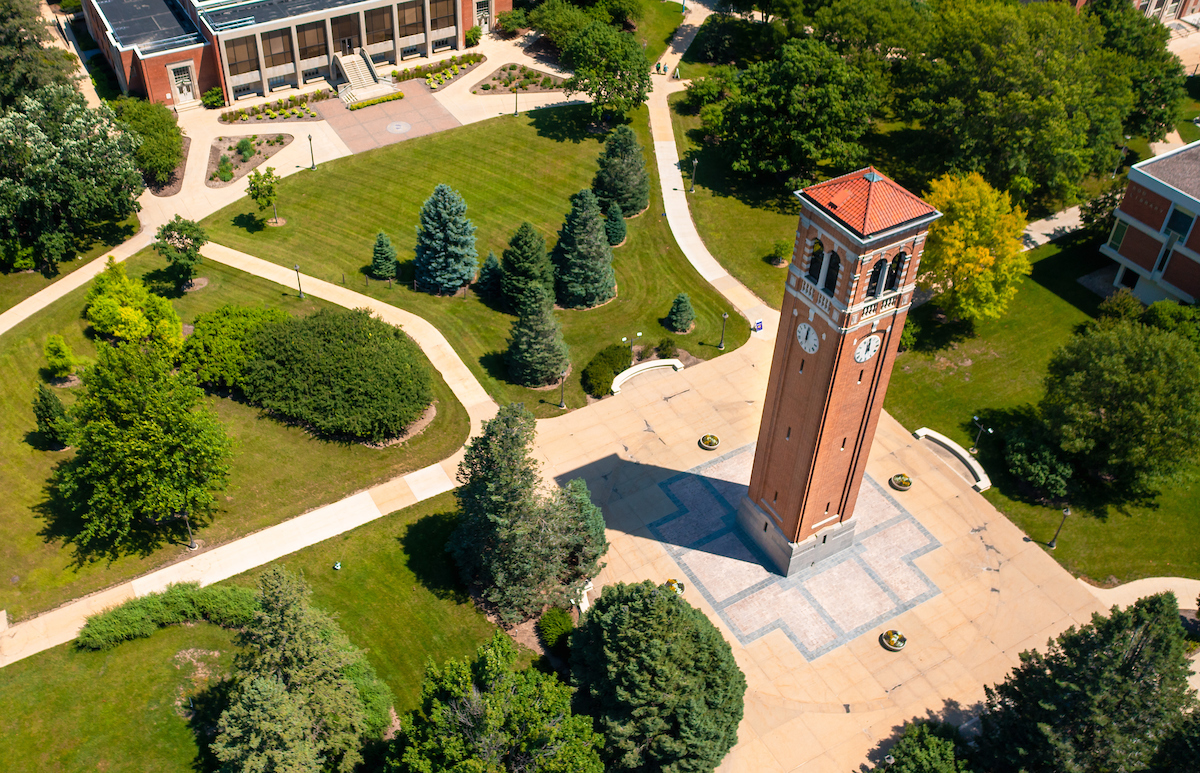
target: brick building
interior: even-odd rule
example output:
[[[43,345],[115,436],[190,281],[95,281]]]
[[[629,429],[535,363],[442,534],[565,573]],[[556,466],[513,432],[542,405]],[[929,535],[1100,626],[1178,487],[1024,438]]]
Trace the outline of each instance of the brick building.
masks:
[[[465,31],[478,24],[485,33],[497,14],[511,9],[512,0],[323,0],[84,0],[83,10],[90,31],[113,68],[124,92],[178,108],[197,103],[201,94],[218,85],[228,101],[322,81],[334,84],[376,79],[374,69],[448,49],[463,49]]]
[[[1200,229],[1193,227],[1200,210],[1200,141],[1135,164],[1130,170],[1125,195],[1115,214],[1115,223],[1108,239],[1100,251],[1120,264],[1114,285],[1127,287],[1146,304],[1165,299],[1194,304],[1200,296]]]
[[[1155,18],[1166,24],[1174,20],[1190,16],[1200,12],[1200,0],[1131,0],[1132,4],[1147,17]],[[1089,0],[1074,0],[1076,9],[1081,9],[1087,4]]]

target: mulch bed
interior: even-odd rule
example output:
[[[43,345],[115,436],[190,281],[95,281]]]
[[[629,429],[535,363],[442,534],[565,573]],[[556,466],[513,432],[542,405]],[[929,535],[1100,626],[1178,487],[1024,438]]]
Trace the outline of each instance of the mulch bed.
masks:
[[[184,293],[190,293],[198,291],[207,287],[209,283],[209,279],[204,277],[197,277],[192,279],[184,289]]]
[[[272,133],[268,135],[225,136],[217,138],[212,145],[206,174],[206,185],[211,188],[224,188],[232,184],[269,159],[293,141],[293,135]],[[233,177],[228,182],[213,178],[223,154],[228,156],[233,168]],[[243,163],[241,154],[236,151],[236,144],[246,136],[256,143],[256,154]],[[266,138],[283,138],[283,143],[267,145]],[[235,150],[228,150],[233,146]]]
[[[160,185],[147,185],[153,195],[160,197],[167,197],[175,195],[181,191],[191,143],[191,138],[184,136],[182,140],[182,157],[180,162],[173,172],[166,184]]]
[[[470,89],[473,94],[487,94],[491,93],[510,94],[515,86],[525,93],[536,93],[561,91],[565,82],[565,78],[522,65],[514,64],[506,64],[494,71]],[[542,85],[546,77],[552,81],[548,88]],[[485,84],[490,85],[489,89],[482,88]],[[523,82],[527,85],[520,86]]]

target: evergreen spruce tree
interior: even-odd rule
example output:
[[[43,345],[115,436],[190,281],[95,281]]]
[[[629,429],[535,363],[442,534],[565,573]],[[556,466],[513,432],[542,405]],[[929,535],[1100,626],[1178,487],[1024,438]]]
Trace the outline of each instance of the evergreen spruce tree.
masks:
[[[415,251],[415,270],[416,280],[422,289],[438,293],[453,292],[473,280],[477,266],[477,253],[475,247],[475,227],[466,216],[467,205],[459,193],[444,184],[439,184],[422,207]]]
[[[558,300],[562,306],[570,308],[591,308],[609,300],[616,295],[615,278],[612,266],[612,251],[605,232],[605,218],[593,193],[588,189],[572,196],[572,207],[560,231],[556,252],[556,275]]]
[[[46,442],[56,447],[64,447],[69,444],[69,437],[71,425],[63,406],[58,396],[43,384],[39,384],[33,403],[33,410],[37,425],[38,432]]]
[[[1020,654],[1021,662],[1004,683],[987,688],[977,758],[985,770],[1021,770],[1030,773],[1059,773],[1063,771],[1149,770],[1163,740],[1176,734],[1197,701],[1186,685],[1191,670],[1185,653],[1185,636],[1174,594],[1164,593],[1140,599],[1124,610],[1114,607],[1109,616],[1093,615],[1092,622],[1075,631],[1074,626],[1049,644],[1045,653],[1033,651]]]
[[[606,214],[605,230],[610,246],[615,246],[621,244],[626,237],[626,227],[620,206],[614,201],[609,204]]]
[[[373,248],[371,268],[371,274],[378,279],[390,279],[395,277],[397,272],[396,251],[386,233],[379,231]]]
[[[641,147],[633,130],[626,126],[618,126],[606,140],[599,162],[599,169],[593,181],[593,189],[600,200],[606,204],[617,202],[626,218],[637,214],[649,207],[650,181]]]
[[[562,572],[559,578],[560,583],[566,590],[566,598],[574,603],[580,596],[587,581],[597,576],[604,567],[600,560],[609,548],[605,534],[606,525],[601,509],[592,502],[586,482],[581,478],[570,480],[565,486],[552,494],[546,506],[555,511],[556,520],[562,524],[560,533],[564,542]]]
[[[687,293],[679,293],[674,300],[667,316],[667,327],[677,333],[686,333],[690,331],[695,319],[695,313]]]
[[[487,257],[480,270],[475,289],[477,294],[486,300],[495,300],[501,296],[502,267],[494,252],[489,250]]]
[[[543,287],[553,294],[554,290],[554,269],[546,249],[545,240],[529,222],[523,222],[511,239],[508,248],[503,251],[502,277],[501,282],[503,295],[508,308],[521,318],[536,309],[539,299],[530,294],[531,287],[535,285]]]
[[[742,716],[746,682],[732,655],[729,645],[708,618],[669,588],[646,583],[608,585],[571,637],[572,679],[581,711],[591,715],[604,738],[603,758],[606,771],[712,771],[737,741],[737,728]]]
[[[506,357],[510,377],[515,383],[529,387],[543,386],[554,383],[566,369],[569,363],[568,349],[562,335],[561,328],[553,312],[553,300],[549,290],[541,284],[529,283],[522,292],[523,314],[513,326]]]

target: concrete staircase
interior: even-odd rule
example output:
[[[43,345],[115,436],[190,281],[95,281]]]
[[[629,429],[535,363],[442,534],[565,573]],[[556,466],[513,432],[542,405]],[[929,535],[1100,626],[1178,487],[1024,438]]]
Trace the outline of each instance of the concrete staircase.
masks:
[[[372,90],[378,83],[361,53],[357,52],[351,55],[335,54],[335,59],[348,82],[349,89],[339,89],[339,94],[343,101],[349,104],[355,100],[354,93]]]

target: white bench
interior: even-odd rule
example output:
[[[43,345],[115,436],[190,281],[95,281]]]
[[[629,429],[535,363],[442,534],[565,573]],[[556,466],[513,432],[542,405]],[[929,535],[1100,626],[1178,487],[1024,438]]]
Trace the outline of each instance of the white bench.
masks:
[[[629,368],[617,375],[614,379],[611,389],[612,394],[619,394],[621,386],[636,376],[651,370],[669,367],[676,371],[683,369],[683,363],[677,359],[660,359],[639,363]]]
[[[917,438],[922,439],[927,438],[939,444],[948,450],[967,466],[975,480],[973,488],[981,493],[991,487],[990,480],[986,473],[976,459],[958,444],[942,434],[923,426],[912,434]]]

